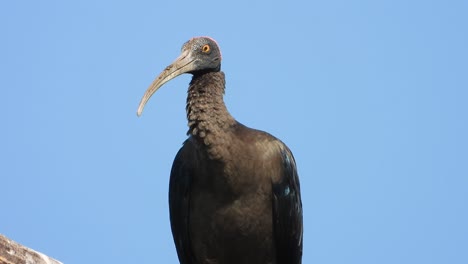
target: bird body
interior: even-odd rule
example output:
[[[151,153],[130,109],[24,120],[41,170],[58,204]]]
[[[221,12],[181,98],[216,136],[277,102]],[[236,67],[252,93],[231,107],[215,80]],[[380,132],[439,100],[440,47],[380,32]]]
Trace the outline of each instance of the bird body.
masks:
[[[170,197],[171,221],[174,235],[181,239],[176,239],[176,243],[183,244],[190,244],[193,253],[183,253],[184,255],[193,256],[194,260],[181,263],[274,263],[274,239],[272,235],[272,197],[271,180],[265,176],[263,168],[268,162],[261,164],[250,162],[240,166],[232,165],[238,161],[244,161],[243,157],[234,158],[227,162],[207,158],[207,155],[193,137],[186,141],[176,158],[171,175]],[[183,233],[179,233],[180,219],[187,219],[187,230]],[[181,191],[179,181],[190,181],[190,188]],[[180,205],[189,199],[190,205]],[[239,147],[245,146],[248,142],[243,142]],[[252,173],[252,167],[257,172]],[[180,165],[181,160],[186,163]],[[179,248],[185,247],[179,244]]]
[[[190,67],[182,71],[192,73],[193,77],[189,86],[186,109],[189,128],[188,133],[189,137],[177,154],[172,167],[169,191],[169,201],[171,225],[175,244],[181,264],[244,264],[252,263],[261,264],[301,264],[302,248],[302,206],[300,196],[300,189],[295,162],[291,152],[284,143],[265,132],[249,128],[236,121],[227,110],[223,100],[225,85],[224,73],[220,69],[220,51],[213,39],[203,37],[192,39],[184,45],[182,55],[158,77],[143,98],[139,110],[139,115],[148,98],[166,81],[168,75],[172,78],[178,75],[177,68]],[[204,55],[206,44],[211,52]],[[186,61],[196,65],[186,67]],[[198,63],[196,56],[202,57]]]

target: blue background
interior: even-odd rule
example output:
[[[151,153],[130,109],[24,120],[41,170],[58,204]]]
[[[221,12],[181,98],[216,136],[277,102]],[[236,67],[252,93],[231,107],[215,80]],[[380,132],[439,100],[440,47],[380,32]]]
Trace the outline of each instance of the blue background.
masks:
[[[259,1],[251,0],[228,2],[214,1],[3,1],[0,5],[0,116],[0,190],[1,194],[0,233],[66,263],[178,263],[170,231],[167,197],[169,174],[173,158],[186,137],[185,100],[190,75],[184,75],[168,83],[153,96],[140,119],[136,117],[136,110],[141,97],[153,78],[178,56],[182,44],[193,36],[208,35],[217,40],[223,53],[223,69],[227,77],[226,103],[234,117],[246,125],[267,131],[283,140],[292,150],[296,158],[301,181],[304,210],[304,263],[468,263],[468,51],[468,1]]]

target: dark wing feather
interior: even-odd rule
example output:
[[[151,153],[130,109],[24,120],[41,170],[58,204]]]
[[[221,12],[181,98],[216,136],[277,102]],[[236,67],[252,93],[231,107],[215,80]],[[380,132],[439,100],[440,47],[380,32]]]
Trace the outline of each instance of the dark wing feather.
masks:
[[[283,170],[279,182],[273,182],[273,213],[274,235],[276,248],[277,264],[300,264],[302,257],[302,236],[303,232],[302,213],[302,205],[300,191],[300,186],[296,167],[293,155],[285,146],[281,153]]]
[[[169,191],[169,199],[170,217],[171,225],[174,241],[179,259],[181,264],[193,264],[195,263],[191,246],[189,231],[189,217],[190,195],[190,189],[192,176],[190,163],[191,159],[188,155],[191,151],[187,151],[189,147],[187,140],[176,156],[171,171]]]

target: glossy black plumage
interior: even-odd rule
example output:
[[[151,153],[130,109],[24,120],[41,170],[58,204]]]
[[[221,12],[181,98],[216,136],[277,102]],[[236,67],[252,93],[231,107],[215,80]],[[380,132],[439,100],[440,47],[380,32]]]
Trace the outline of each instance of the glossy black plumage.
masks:
[[[223,101],[225,82],[224,74],[220,70],[221,53],[215,41],[206,37],[192,39],[183,46],[182,55],[160,75],[150,87],[142,100],[138,113],[141,114],[143,107],[151,95],[164,83],[182,73],[192,73],[193,77],[188,90],[187,107],[187,117],[189,125],[189,136],[177,154],[172,167],[169,192],[169,200],[171,227],[180,263],[185,264],[300,264],[302,256],[302,209],[299,181],[295,162],[292,153],[282,142],[267,133],[249,128],[236,121],[228,112]]]

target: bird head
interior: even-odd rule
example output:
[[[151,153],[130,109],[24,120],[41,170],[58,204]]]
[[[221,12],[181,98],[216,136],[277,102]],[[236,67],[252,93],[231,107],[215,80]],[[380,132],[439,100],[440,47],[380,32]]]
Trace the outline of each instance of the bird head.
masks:
[[[142,98],[137,111],[137,115],[140,116],[147,102],[154,93],[165,83],[184,73],[198,74],[220,71],[221,63],[221,52],[215,40],[209,37],[197,37],[189,40],[182,46],[181,53],[175,61],[164,69],[148,88]]]

